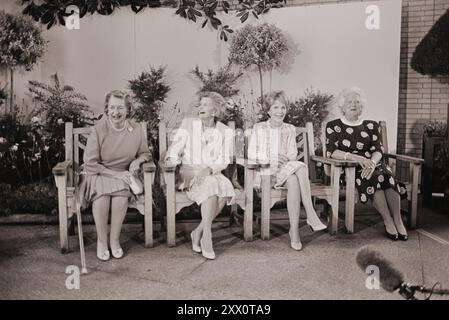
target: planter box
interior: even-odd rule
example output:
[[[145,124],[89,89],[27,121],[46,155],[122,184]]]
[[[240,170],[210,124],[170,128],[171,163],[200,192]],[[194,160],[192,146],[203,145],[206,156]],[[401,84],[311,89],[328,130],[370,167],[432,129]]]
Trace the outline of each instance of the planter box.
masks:
[[[442,144],[447,141],[447,137],[430,137],[424,136],[423,141],[423,148],[422,153],[424,160],[422,176],[422,190],[424,198],[424,204],[430,205],[432,201],[432,193],[436,192],[440,193],[444,193],[444,188],[440,182],[440,177],[442,176],[442,172],[438,172],[438,171],[435,167],[436,162],[435,159],[436,154],[438,153],[440,149]]]

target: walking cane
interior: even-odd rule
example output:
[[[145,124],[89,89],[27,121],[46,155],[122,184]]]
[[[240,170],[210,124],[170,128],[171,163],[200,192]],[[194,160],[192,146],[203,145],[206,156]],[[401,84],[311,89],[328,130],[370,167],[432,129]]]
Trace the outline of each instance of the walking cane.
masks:
[[[82,224],[81,209],[81,205],[79,197],[79,188],[76,182],[75,184],[75,201],[77,220],[78,228],[79,244],[80,248],[81,264],[81,274],[87,274],[87,270],[86,263],[84,247],[83,235]]]

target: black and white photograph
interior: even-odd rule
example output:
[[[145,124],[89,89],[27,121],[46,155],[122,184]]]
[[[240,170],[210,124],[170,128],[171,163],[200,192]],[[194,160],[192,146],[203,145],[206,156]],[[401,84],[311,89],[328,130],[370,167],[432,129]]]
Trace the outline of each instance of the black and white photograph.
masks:
[[[449,300],[449,4],[447,0],[4,0],[0,1],[0,300],[116,300],[177,301],[164,309],[169,315],[198,317],[255,316],[268,319],[279,310],[274,301],[333,300]]]

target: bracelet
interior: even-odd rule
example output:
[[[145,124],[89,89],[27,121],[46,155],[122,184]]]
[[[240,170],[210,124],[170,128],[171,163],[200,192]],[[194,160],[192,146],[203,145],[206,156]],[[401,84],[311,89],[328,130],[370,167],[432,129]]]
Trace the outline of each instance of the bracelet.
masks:
[[[347,160],[347,155],[351,154],[348,152],[346,152],[344,156],[344,160]]]

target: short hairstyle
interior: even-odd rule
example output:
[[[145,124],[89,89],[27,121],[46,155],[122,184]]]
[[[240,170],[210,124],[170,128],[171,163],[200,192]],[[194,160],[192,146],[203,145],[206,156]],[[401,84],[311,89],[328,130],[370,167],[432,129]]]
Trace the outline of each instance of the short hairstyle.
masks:
[[[132,100],[131,95],[127,92],[123,90],[113,90],[109,92],[105,95],[104,112],[107,116],[108,112],[108,106],[111,96],[122,99],[125,103],[125,107],[127,108],[127,116],[125,117],[129,118],[131,117],[132,107]]]
[[[200,92],[199,95],[199,100],[200,102],[202,98],[209,98],[212,100],[214,109],[215,117],[216,119],[220,119],[224,116],[226,104],[226,102],[222,95],[216,92],[210,91],[206,91],[204,92]]]
[[[366,95],[364,91],[358,87],[353,86],[355,87],[346,88],[339,94],[337,102],[338,107],[342,110],[346,102],[349,95],[353,94],[357,94],[359,96],[363,109],[366,105],[367,99],[366,100]]]
[[[268,112],[273,104],[278,100],[282,102],[286,107],[288,112],[289,106],[289,102],[286,95],[284,91],[280,90],[281,91],[274,91],[266,95],[265,96],[261,107],[264,119],[268,119],[269,117]]]

